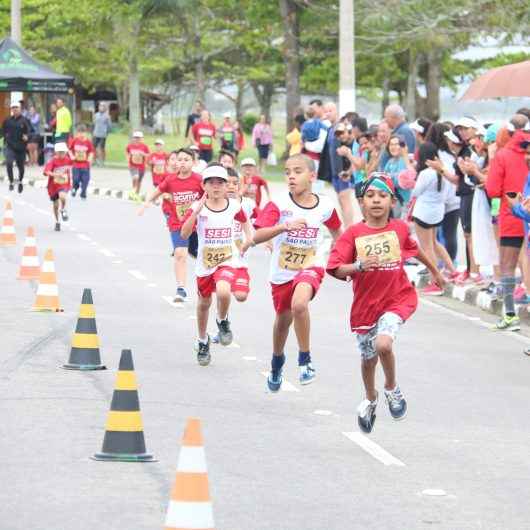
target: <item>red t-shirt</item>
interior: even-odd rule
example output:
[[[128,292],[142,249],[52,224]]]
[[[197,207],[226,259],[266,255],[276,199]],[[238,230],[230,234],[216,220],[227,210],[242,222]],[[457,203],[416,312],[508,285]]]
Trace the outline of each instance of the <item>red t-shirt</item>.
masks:
[[[213,139],[215,138],[216,130],[215,126],[213,124],[200,121],[192,126],[192,134],[195,141],[198,145],[199,149],[205,151],[209,150],[213,150]]]
[[[75,138],[70,139],[68,147],[71,153],[73,153],[73,167],[80,169],[86,169],[90,167],[89,160],[89,155],[95,153],[94,147],[91,141],[87,138],[82,139],[73,137]]]
[[[245,189],[244,196],[249,198],[255,201],[257,207],[260,208],[262,196],[262,188],[268,189],[268,185],[267,181],[258,175],[254,175],[249,178],[245,177],[244,180]]]
[[[375,254],[380,257],[381,263],[377,269],[371,271],[355,273],[352,279],[352,285],[354,296],[350,316],[351,330],[358,333],[365,333],[376,324],[379,318],[386,312],[396,313],[405,322],[416,310],[418,301],[416,291],[409,280],[403,266],[405,260],[418,254],[418,244],[412,239],[407,225],[403,221],[392,219],[384,228],[372,228],[361,222],[349,227],[336,242],[330,254],[327,266],[327,272],[332,275],[339,266],[354,263],[360,257]]]
[[[132,142],[127,145],[126,150],[127,155],[128,153],[128,164],[130,168],[134,168],[142,170],[145,170],[147,158],[150,152],[148,146],[143,143],[132,143]]]
[[[68,191],[71,187],[71,173],[72,161],[68,155],[61,159],[55,156],[48,161],[44,168],[44,173],[48,178],[47,190],[50,197],[54,196],[60,191]]]
[[[165,179],[166,175],[166,163],[168,154],[164,152],[152,152],[148,158],[148,163],[151,167],[153,185],[157,186]]]
[[[178,174],[170,174],[159,184],[158,189],[164,194],[164,198],[169,204],[169,208],[163,209],[165,213],[169,214],[168,223],[168,227],[170,231],[180,230],[183,223],[186,212],[190,207],[193,202],[201,198],[204,192],[202,185],[202,177],[196,173],[192,173],[189,177],[183,179],[178,177]]]

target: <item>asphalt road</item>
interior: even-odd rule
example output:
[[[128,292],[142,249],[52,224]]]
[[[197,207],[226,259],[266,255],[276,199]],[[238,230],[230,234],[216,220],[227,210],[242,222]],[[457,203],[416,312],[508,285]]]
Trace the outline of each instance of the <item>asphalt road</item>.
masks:
[[[194,300],[182,308],[174,308],[163,298],[174,293],[169,237],[156,206],[139,219],[135,205],[119,200],[92,197],[85,203],[71,201],[69,227],[55,234],[46,190],[30,189],[15,197],[14,212],[19,244],[16,248],[0,248],[0,371],[1,455],[0,530],[144,530],[162,528],[187,416],[201,417],[217,530],[474,529],[530,529],[529,477],[530,473],[529,359],[521,354],[526,337],[494,333],[486,329],[485,317],[459,305],[449,309],[425,302],[402,330],[397,343],[399,382],[410,404],[407,420],[395,424],[382,403],[374,431],[369,438],[358,434],[355,411],[362,396],[358,354],[347,325],[351,293],[346,285],[328,277],[312,307],[313,358],[319,374],[315,384],[303,388],[298,384],[294,335],[288,341],[285,391],[273,396],[265,391],[264,371],[268,369],[273,313],[267,281],[267,252],[258,247],[251,256],[252,293],[247,303],[231,309],[236,346],[214,349],[211,367],[198,367],[193,349],[195,339]],[[95,462],[88,457],[100,450],[121,348],[132,348],[136,368],[147,447],[159,462],[143,464]],[[26,226],[35,226],[40,256],[48,246],[54,250],[61,302],[64,314],[31,314],[36,285],[15,280]],[[83,287],[93,291],[103,361],[110,370],[80,374],[58,368],[67,360]]]

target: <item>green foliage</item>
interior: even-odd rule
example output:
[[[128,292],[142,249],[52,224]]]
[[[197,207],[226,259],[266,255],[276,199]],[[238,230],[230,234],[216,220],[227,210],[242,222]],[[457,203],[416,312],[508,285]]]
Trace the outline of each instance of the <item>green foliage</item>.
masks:
[[[252,113],[248,113],[243,116],[243,117],[241,121],[242,128],[245,134],[251,134],[254,127],[258,120],[259,119],[257,115]]]

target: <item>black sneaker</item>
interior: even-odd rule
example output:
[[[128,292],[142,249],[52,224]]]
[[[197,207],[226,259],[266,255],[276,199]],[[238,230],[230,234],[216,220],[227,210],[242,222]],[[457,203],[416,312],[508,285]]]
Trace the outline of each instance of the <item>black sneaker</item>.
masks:
[[[77,190],[76,189],[72,189],[71,194],[72,197],[75,197],[77,192]]]
[[[68,221],[68,215],[66,210],[64,209],[63,209],[60,211],[62,219],[64,222]]]
[[[277,370],[271,370],[268,376],[267,381],[267,385],[270,392],[275,393],[279,391],[281,387],[283,380],[282,373],[282,369]]]
[[[14,185],[11,181],[9,184],[9,191],[13,191],[14,189]]]
[[[210,338],[208,335],[208,339],[207,343],[203,343],[200,341],[198,341],[197,352],[197,360],[200,366],[206,366],[210,364],[211,359],[210,350]]]
[[[61,226],[59,222],[58,221],[55,225],[55,231],[59,231],[61,230]]]
[[[219,341],[221,345],[226,346],[231,345],[233,338],[233,336],[228,318],[221,321],[216,320],[219,333]]]
[[[398,385],[396,385],[395,389],[390,391],[384,390],[385,397],[387,401],[392,418],[397,421],[404,419],[406,415],[407,411],[407,403]]]
[[[373,401],[366,399],[364,399],[359,406],[357,411],[358,413],[358,424],[361,430],[367,434],[371,432],[373,428],[376,419],[376,415],[375,413],[378,401],[378,397]]]
[[[23,189],[23,183],[21,182],[19,182],[18,187],[18,193],[22,193]]]

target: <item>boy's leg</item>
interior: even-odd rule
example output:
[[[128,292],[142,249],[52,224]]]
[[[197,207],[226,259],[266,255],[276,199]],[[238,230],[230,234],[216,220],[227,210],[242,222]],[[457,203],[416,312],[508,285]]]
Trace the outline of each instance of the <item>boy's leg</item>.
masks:
[[[313,288],[310,284],[303,282],[296,284],[293,295],[291,305],[292,314],[294,322],[294,327],[300,352],[310,352],[310,326],[309,303],[312,298],[314,293]]]
[[[218,322],[226,320],[228,316],[228,312],[230,304],[231,288],[231,284],[227,281],[223,280],[219,280],[216,284],[217,311],[217,316]]]
[[[376,417],[376,409],[378,401],[378,393],[375,387],[375,374],[378,358],[375,348],[375,335],[377,328],[373,328],[364,334],[357,334],[357,342],[361,355],[361,368],[366,397],[362,401],[359,405],[357,410],[358,418],[358,425],[363,432],[368,433],[372,432]]]
[[[72,193],[75,197],[75,194],[79,188],[80,184],[80,170],[77,168],[73,168],[72,171],[73,182],[72,185]]]
[[[250,279],[247,268],[243,267],[238,269],[237,268],[235,279],[233,286],[233,294],[236,300],[241,303],[247,300],[250,288]]]
[[[87,189],[89,184],[90,178],[90,170],[91,169],[88,168],[81,170],[81,195],[80,193],[81,198],[86,198],[87,194]]]
[[[186,284],[187,272],[187,247],[176,247],[174,250],[174,269],[177,286],[184,288]]]
[[[197,305],[197,322],[198,328],[199,340],[203,341],[207,341],[207,327],[208,323],[209,311],[211,304],[212,300],[211,296],[205,297],[199,295]]]
[[[53,201],[53,211],[56,222],[57,223],[59,223],[59,199],[57,199]]]
[[[273,356],[283,357],[285,345],[289,334],[289,330],[293,320],[293,316],[290,309],[276,315],[273,327]]]
[[[384,388],[387,390],[393,390],[396,386],[395,357],[393,350],[393,338],[387,335],[378,335],[375,340],[375,348],[380,359],[385,376],[385,381]]]

